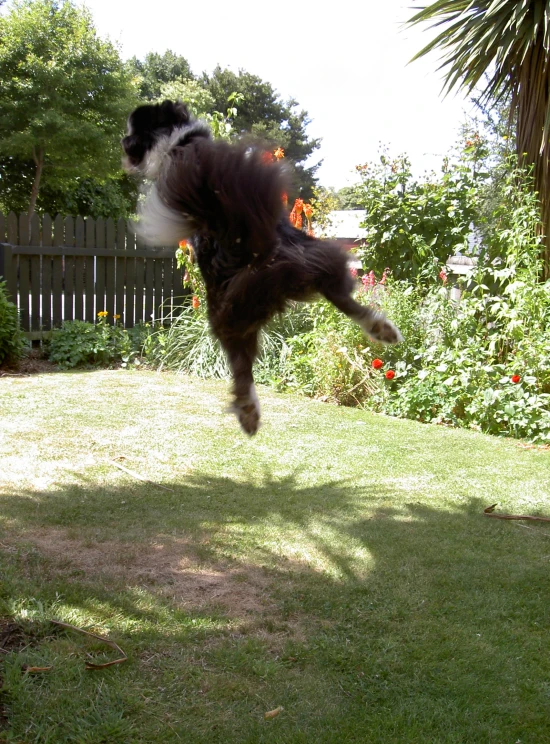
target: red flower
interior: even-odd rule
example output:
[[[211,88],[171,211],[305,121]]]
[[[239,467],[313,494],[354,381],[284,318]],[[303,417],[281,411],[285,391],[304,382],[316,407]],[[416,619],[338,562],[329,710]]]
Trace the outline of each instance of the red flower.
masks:
[[[262,160],[265,164],[269,164],[273,162],[274,158],[272,153],[268,151],[264,151],[262,155]]]
[[[199,308],[201,303],[200,304],[200,300],[198,296],[194,295],[192,299],[192,306],[195,310]]]
[[[516,375],[512,375],[511,379],[512,383],[516,384],[520,382],[521,381],[521,377],[519,375],[515,374]]]
[[[383,367],[384,362],[380,359],[379,358],[375,358],[372,363],[372,367],[377,370]]]
[[[447,283],[447,275],[444,269],[443,268],[439,274],[439,278],[440,277],[444,285]]]
[[[350,271],[351,276],[355,278],[358,274],[357,269],[354,267],[350,267],[349,271]]]
[[[386,379],[391,380],[395,377],[395,371],[390,369],[385,374]]]
[[[282,200],[284,207],[287,207],[288,203],[288,196],[286,192],[283,192],[282,196]]]

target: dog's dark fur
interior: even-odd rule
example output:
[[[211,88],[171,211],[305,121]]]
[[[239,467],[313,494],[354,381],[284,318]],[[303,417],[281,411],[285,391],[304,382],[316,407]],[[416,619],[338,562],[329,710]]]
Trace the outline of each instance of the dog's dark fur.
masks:
[[[355,284],[348,268],[348,257],[336,243],[311,237],[292,226],[283,211],[281,197],[286,185],[284,171],[277,163],[265,163],[261,148],[213,140],[207,126],[191,117],[184,104],[166,101],[162,104],[141,106],[130,115],[127,135],[122,141],[128,170],[153,181],[140,210],[139,232],[147,242],[176,244],[185,237],[191,240],[206,287],[209,318],[212,330],[226,351],[234,378],[234,409],[244,430],[251,435],[257,431],[260,415],[251,367],[258,352],[258,333],[272,316],[284,311],[289,300],[305,301],[321,294],[357,323],[374,339],[387,343],[398,343],[401,339],[399,331],[380,313],[355,301],[352,296]]]

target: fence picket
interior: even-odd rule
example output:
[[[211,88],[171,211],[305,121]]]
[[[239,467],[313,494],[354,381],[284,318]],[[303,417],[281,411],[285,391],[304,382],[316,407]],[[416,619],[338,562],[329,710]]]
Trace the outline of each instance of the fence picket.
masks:
[[[42,330],[47,331],[51,330],[52,306],[52,256],[45,253],[42,258]],[[48,214],[44,214],[42,221],[42,245],[44,248],[51,247],[52,243],[52,222],[51,218]]]
[[[66,256],[64,262],[64,321],[70,321],[75,319],[74,310],[74,258],[70,256]],[[74,220],[71,216],[67,216],[64,221],[65,231],[65,241],[64,245],[68,247],[74,247],[75,236],[74,233]]]
[[[84,293],[86,265],[84,256],[76,256],[74,260],[75,272],[74,295],[74,319],[84,319]],[[77,216],[75,222],[75,247],[85,248],[85,227],[83,217]]]
[[[41,264],[41,254],[30,256],[30,272],[31,306],[30,330],[34,332],[41,331],[41,281],[42,277]],[[40,223],[38,215],[36,213],[32,215],[30,222],[30,235],[29,237],[30,245],[39,245],[41,241],[40,228]]]
[[[105,310],[106,306],[105,294],[106,284],[106,258],[98,256],[96,260],[96,288],[95,318],[97,318],[97,313]],[[97,218],[95,226],[95,244],[97,249],[105,249],[106,235],[106,227],[103,218]]]
[[[119,255],[115,259],[116,263],[115,284],[116,289],[115,302],[115,313],[119,316],[122,323],[126,324],[126,316],[124,304],[125,300],[125,288],[127,264],[126,258]],[[123,219],[118,219],[116,226],[116,241],[115,246],[120,251],[126,251],[126,221]]]
[[[30,330],[29,300],[30,294],[30,257],[27,255],[19,255],[19,311],[21,324],[23,328]],[[19,214],[19,239],[18,244],[22,246],[29,245],[29,222],[27,214]]]
[[[144,314],[144,291],[145,269],[146,260],[142,258],[135,258],[135,288],[134,311],[134,323],[137,324],[146,321]],[[136,250],[143,248],[143,245],[136,235]]]
[[[65,257],[61,256],[52,256],[52,326],[59,327],[63,321],[63,276]],[[62,215],[57,215],[54,221],[53,230],[53,246],[61,246],[64,244],[64,221]]]
[[[124,317],[125,327],[133,327],[136,322],[135,309],[136,287],[136,259],[135,255],[136,245],[135,233],[132,229],[129,221],[124,221],[124,226],[126,237],[126,249],[127,253],[126,264],[125,308],[125,315]]]
[[[109,314],[109,318],[112,318],[115,312],[115,288],[116,266],[116,257],[114,255],[105,259],[106,263],[106,298],[105,309]],[[115,224],[111,217],[106,220],[106,236],[105,247],[108,249],[113,249],[116,247],[115,240]]]
[[[94,307],[95,299],[96,265],[96,257],[90,256],[86,258],[85,290],[86,294],[85,309],[85,320],[93,323],[95,319]],[[85,225],[85,244],[87,248],[95,248],[95,224],[93,218],[86,218]]]

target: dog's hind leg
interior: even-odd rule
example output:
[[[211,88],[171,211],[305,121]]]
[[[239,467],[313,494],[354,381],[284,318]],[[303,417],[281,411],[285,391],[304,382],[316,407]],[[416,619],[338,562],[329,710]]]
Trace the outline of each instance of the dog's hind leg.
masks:
[[[252,368],[257,352],[257,332],[254,331],[240,338],[231,337],[221,339],[222,345],[226,351],[233,376],[234,382],[232,390],[234,398],[231,409],[236,415],[242,428],[247,434],[252,435],[256,433],[259,427],[260,419],[260,406],[253,379]]]
[[[321,283],[319,289],[324,296],[342,312],[352,319],[362,328],[364,332],[374,340],[387,344],[396,344],[402,341],[402,336],[398,328],[386,318],[384,314],[375,310],[371,307],[362,305],[355,301],[351,295],[355,283],[350,275],[340,277],[340,281],[336,281],[335,277],[331,277]]]

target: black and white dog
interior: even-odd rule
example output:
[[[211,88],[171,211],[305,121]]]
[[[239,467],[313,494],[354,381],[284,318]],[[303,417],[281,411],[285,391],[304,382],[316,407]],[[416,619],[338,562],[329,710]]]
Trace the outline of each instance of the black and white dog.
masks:
[[[253,435],[259,427],[260,410],[251,369],[258,350],[258,332],[275,314],[284,311],[289,300],[306,301],[322,295],[353,320],[374,340],[394,344],[402,340],[398,329],[379,312],[357,303],[352,296],[356,284],[349,271],[347,255],[336,243],[312,237],[292,226],[283,210],[282,195],[286,188],[285,170],[276,163],[266,163],[264,149],[244,143],[235,144],[213,139],[207,125],[191,116],[185,104],[165,101],[161,104],[140,106],[129,116],[127,136],[122,140],[126,169],[152,182],[139,209],[138,231],[146,242],[161,245],[177,245],[182,239],[191,239],[206,288],[209,320],[213,331],[227,354],[234,378],[234,410],[243,429]]]

